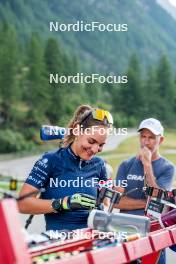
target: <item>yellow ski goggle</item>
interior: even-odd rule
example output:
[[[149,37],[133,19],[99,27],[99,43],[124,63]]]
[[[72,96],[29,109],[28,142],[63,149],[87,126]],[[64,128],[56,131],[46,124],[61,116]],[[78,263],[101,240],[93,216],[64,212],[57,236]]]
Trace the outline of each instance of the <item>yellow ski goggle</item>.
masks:
[[[107,111],[102,109],[95,109],[89,113],[82,121],[81,123],[83,123],[92,113],[93,119],[97,120],[102,121],[106,118],[109,124],[113,124],[113,118],[111,114],[109,114],[111,113]]]

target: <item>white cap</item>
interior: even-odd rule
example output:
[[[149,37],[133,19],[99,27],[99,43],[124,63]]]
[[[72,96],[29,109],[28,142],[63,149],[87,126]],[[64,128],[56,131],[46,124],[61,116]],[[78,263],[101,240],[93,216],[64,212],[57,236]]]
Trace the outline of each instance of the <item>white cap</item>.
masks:
[[[164,129],[159,120],[152,118],[148,118],[150,119],[146,119],[141,122],[138,129],[138,132],[143,129],[145,128],[149,130],[154,134],[157,135],[161,135],[162,137],[164,133]]]

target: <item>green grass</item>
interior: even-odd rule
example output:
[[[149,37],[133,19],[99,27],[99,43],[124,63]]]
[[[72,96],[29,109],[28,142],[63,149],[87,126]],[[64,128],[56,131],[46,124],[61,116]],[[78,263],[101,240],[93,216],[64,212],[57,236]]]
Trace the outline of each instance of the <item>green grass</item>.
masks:
[[[0,188],[5,190],[9,190],[9,184],[5,183],[1,183],[0,181]]]
[[[0,181],[0,189],[7,190],[9,191],[9,181],[6,182]],[[20,188],[21,190],[22,183],[21,182],[17,184],[17,191],[13,191],[15,192],[19,192]]]

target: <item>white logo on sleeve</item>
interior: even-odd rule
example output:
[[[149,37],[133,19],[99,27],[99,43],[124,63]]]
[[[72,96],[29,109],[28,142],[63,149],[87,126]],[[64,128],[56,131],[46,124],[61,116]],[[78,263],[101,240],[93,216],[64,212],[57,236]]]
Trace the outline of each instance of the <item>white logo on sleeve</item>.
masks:
[[[141,181],[145,180],[144,179],[144,176],[142,175],[136,175],[128,174],[127,176],[127,180]]]
[[[49,161],[47,160],[49,159],[45,158],[41,161],[45,164]]]
[[[46,158],[43,159],[38,161],[36,165],[39,166],[40,166],[46,169],[48,166],[47,162],[48,164],[48,159]]]

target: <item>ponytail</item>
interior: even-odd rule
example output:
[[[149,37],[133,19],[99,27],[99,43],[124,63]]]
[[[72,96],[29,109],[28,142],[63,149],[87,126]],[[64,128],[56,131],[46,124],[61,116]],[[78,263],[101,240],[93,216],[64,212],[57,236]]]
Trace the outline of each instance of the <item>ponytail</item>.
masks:
[[[93,108],[91,106],[87,105],[82,105],[78,107],[74,113],[73,117],[72,118],[69,122],[67,127],[69,128],[69,135],[66,135],[63,142],[63,147],[66,147],[72,143],[75,139],[75,135],[73,133],[73,129],[76,125],[80,123],[89,112],[93,110]]]

